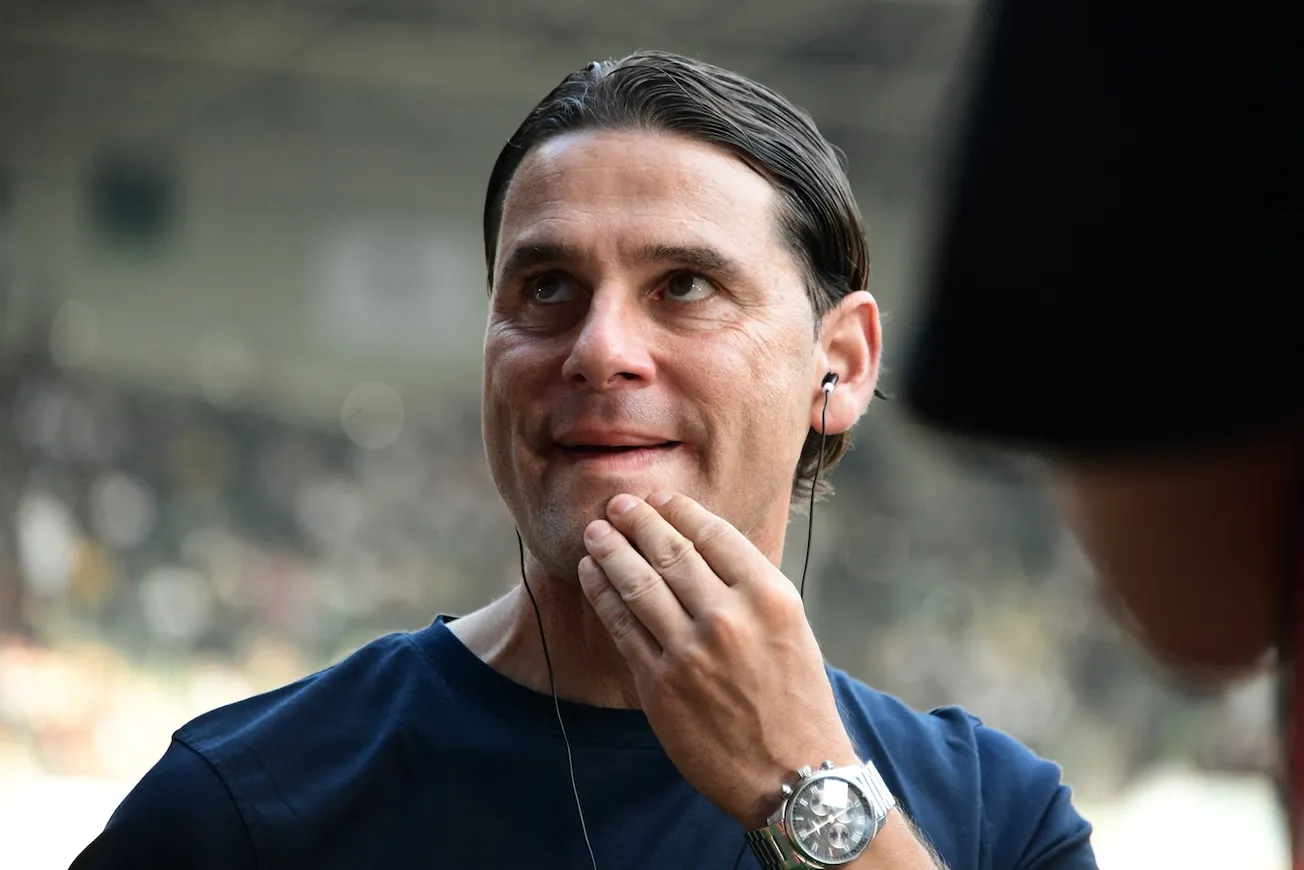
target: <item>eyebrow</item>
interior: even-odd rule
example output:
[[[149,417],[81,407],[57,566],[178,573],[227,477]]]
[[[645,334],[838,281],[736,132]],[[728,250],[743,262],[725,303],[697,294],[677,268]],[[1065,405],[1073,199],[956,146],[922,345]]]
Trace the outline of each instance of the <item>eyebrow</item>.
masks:
[[[737,263],[708,245],[653,243],[644,246],[635,251],[630,259],[639,264],[672,263],[693,270],[729,279],[737,278],[741,270]],[[508,280],[541,266],[580,262],[589,258],[584,250],[575,246],[559,242],[542,240],[517,246],[507,256],[495,280]]]
[[[509,280],[540,266],[578,260],[583,258],[582,252],[575,247],[556,242],[541,241],[517,246],[506,257],[494,279],[494,283]]]

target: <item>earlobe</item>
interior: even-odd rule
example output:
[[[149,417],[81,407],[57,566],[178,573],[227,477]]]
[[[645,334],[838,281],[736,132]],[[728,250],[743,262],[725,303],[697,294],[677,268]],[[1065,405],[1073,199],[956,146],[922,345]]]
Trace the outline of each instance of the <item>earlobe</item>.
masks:
[[[811,427],[818,432],[827,424],[827,434],[837,434],[849,430],[864,412],[872,399],[878,376],[881,336],[877,305],[870,293],[859,291],[844,298],[822,319],[820,343],[823,347],[823,365],[819,386],[812,404]],[[826,372],[836,375],[835,387],[828,392]]]
[[[848,400],[847,394],[840,388],[830,384],[819,390],[813,403],[810,425],[812,430],[831,435],[840,434],[850,429],[864,410]]]

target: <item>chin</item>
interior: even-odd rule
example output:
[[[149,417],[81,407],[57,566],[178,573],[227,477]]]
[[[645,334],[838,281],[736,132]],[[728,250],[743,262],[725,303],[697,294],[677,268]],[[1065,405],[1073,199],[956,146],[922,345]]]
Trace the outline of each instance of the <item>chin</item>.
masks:
[[[625,493],[644,499],[658,491],[681,492],[702,503],[698,486],[686,486],[681,479],[667,479],[672,475],[632,474],[614,474],[558,475],[545,478],[545,489],[513,510],[526,547],[550,576],[570,579],[576,577],[579,562],[588,554],[583,542],[584,531],[592,521],[606,518],[606,506],[614,496]]]
[[[620,491],[616,491],[606,498],[581,508],[572,503],[563,503],[555,506],[547,505],[525,511],[525,521],[519,529],[526,548],[552,580],[578,581],[577,575],[579,562],[588,554],[583,542],[584,531],[591,522],[602,517],[606,501]]]

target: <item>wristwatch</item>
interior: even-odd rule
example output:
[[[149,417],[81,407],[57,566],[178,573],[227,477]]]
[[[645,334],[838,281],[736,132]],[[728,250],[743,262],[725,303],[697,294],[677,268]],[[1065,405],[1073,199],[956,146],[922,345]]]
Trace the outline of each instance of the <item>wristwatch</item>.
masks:
[[[809,767],[798,769],[796,783],[781,785],[783,800],[764,828],[747,832],[748,842],[764,870],[799,870],[835,867],[849,863],[859,857],[881,829],[896,801],[872,762],[836,768],[833,761],[825,761],[816,772]]]

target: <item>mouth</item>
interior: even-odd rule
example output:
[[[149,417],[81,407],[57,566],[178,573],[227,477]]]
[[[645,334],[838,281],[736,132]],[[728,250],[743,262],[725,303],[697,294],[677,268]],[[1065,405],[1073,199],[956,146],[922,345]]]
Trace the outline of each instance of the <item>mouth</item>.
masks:
[[[683,443],[675,441],[634,444],[558,444],[559,453],[570,463],[590,470],[631,471],[650,466],[659,460],[675,452]]]
[[[668,449],[678,446],[681,442],[670,441],[656,443],[621,445],[589,444],[559,445],[563,451],[580,455],[616,455],[632,453],[642,451],[652,451]]]

